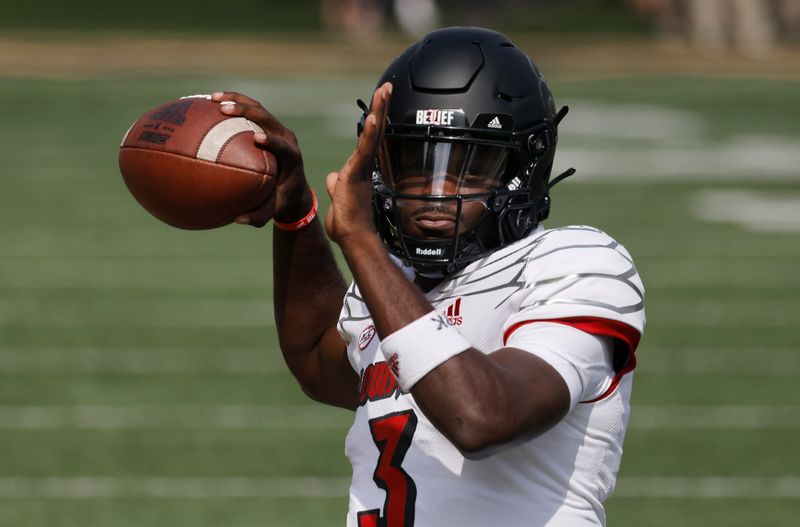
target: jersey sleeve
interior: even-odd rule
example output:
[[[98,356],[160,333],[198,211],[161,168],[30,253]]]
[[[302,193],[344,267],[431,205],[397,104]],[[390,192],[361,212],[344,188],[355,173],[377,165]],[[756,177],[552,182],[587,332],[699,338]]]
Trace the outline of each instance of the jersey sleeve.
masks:
[[[560,324],[610,341],[612,347],[611,360],[614,376],[604,393],[584,402],[600,399],[612,391],[623,375],[633,370],[636,364],[635,353],[642,335],[645,321],[643,284],[628,252],[618,243],[601,231],[588,227],[569,227],[545,232],[535,251],[530,254],[524,270],[525,286],[515,297],[516,309],[503,326],[503,340],[506,345],[518,338],[515,333],[529,331],[526,327],[539,323]],[[582,363],[567,353],[564,358],[580,368]]]
[[[606,391],[613,381],[616,374],[613,368],[613,342],[611,338],[593,335],[569,326],[557,323],[541,322],[533,324],[525,325],[511,335],[506,344],[507,346],[527,351],[542,359],[558,372],[565,382],[570,392],[570,410],[579,402],[593,399]]]
[[[337,325],[337,330],[347,346],[347,356],[352,368],[355,372],[359,372],[358,361],[358,341],[371,324],[371,318],[366,308],[366,305],[354,281],[352,282],[343,299],[342,307]]]

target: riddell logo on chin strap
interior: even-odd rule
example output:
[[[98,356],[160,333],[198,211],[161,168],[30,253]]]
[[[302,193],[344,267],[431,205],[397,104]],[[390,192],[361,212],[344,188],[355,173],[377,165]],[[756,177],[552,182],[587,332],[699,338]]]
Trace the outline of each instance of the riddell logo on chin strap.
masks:
[[[443,250],[440,248],[425,248],[415,247],[415,255],[426,256],[442,256]]]
[[[459,326],[463,323],[463,319],[461,315],[461,297],[458,297],[452,305],[448,306],[446,313],[447,320],[449,324],[455,326]]]

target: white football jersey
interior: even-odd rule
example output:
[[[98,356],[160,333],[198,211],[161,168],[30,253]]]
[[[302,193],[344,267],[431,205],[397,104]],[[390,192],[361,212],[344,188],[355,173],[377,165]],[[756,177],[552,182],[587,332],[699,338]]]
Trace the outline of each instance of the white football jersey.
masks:
[[[614,489],[629,412],[629,402],[636,347],[644,327],[644,291],[628,251],[604,233],[591,227],[574,226],[550,230],[540,228],[525,239],[510,245],[452,275],[425,296],[479,351],[489,354],[508,345],[537,353],[541,342],[542,356],[566,377],[573,399],[570,411],[557,425],[537,437],[523,438],[481,456],[464,457],[425,417],[410,394],[401,392],[382,354],[373,322],[357,287],[352,285],[345,297],[339,325],[353,369],[360,375],[359,406],[346,440],[346,453],[353,467],[347,527],[517,527],[605,525],[602,503]],[[548,337],[548,328],[556,327],[599,342],[600,355],[582,356],[583,349],[565,351],[562,339]]]

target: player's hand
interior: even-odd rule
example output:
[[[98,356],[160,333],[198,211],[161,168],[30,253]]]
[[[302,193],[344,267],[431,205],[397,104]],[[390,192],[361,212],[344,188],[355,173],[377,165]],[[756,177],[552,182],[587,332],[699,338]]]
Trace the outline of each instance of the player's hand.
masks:
[[[392,89],[391,83],[385,83],[377,89],[373,95],[370,113],[365,120],[364,126],[355,149],[340,171],[328,174],[326,182],[327,190],[332,200],[325,222],[326,232],[333,241],[342,246],[355,235],[374,231],[372,216],[372,178],[377,152],[384,132]]]
[[[264,130],[265,134],[257,133],[253,135],[255,143],[272,153],[278,159],[278,177],[274,203],[271,199],[257,209],[242,214],[236,218],[235,222],[260,227],[266,224],[273,217],[284,223],[291,223],[303,217],[311,207],[312,199],[305,176],[302,157],[295,134],[270,113],[257,101],[245,95],[234,92],[215,92],[212,96],[213,101],[218,102],[229,101],[234,103],[220,104],[220,112],[230,116],[241,116],[257,124]]]

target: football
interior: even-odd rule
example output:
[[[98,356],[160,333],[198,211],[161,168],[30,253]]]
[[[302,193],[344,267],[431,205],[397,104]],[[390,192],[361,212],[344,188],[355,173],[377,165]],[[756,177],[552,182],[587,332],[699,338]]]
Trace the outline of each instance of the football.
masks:
[[[136,200],[155,217],[172,226],[184,229],[211,229],[230,224],[239,214],[250,211],[274,199],[273,193],[277,180],[277,161],[274,155],[254,143],[253,133],[264,132],[258,125],[242,117],[227,116],[220,111],[220,104],[211,100],[210,96],[198,95],[169,101],[145,113],[129,128],[120,145],[119,166],[125,184]]]

